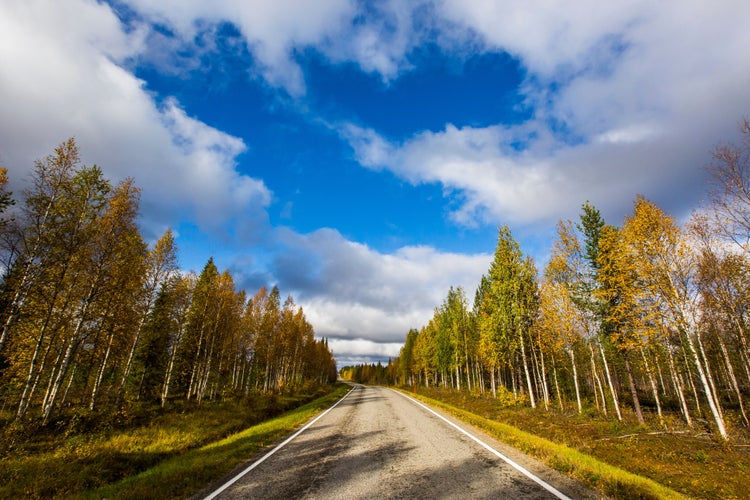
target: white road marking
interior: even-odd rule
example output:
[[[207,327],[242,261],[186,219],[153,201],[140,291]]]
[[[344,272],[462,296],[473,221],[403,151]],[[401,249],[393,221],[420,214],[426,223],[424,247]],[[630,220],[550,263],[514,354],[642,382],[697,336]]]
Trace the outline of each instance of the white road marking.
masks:
[[[354,388],[333,405],[303,427],[298,431],[270,451],[220,487],[205,498],[205,500],[210,500],[215,498],[224,491],[236,482],[243,476],[255,468],[267,459],[310,427],[338,405],[355,390]]]
[[[564,500],[573,500],[561,492],[548,483],[533,474],[523,467],[485,443],[477,437],[468,432],[422,403],[398,391],[392,390],[398,394],[407,399],[431,413],[474,441],[517,470],[555,496],[559,499]]]

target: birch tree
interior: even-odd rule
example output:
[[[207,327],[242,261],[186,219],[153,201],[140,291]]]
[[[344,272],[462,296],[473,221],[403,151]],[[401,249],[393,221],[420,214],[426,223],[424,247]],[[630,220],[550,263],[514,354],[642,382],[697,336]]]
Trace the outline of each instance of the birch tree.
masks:
[[[686,336],[686,342],[690,352],[709,406],[718,430],[724,440],[728,437],[720,403],[710,372],[710,366],[705,351],[703,336],[700,326],[701,320],[701,302],[699,290],[696,282],[697,262],[696,252],[688,245],[684,236],[672,219],[664,214],[658,206],[639,196],[635,203],[633,216],[626,218],[623,230],[635,253],[637,269],[642,281],[644,289],[648,290],[650,296],[658,297],[662,301],[670,315],[670,319],[681,334]]]
[[[713,153],[713,162],[708,168],[710,179],[711,214],[713,215],[713,223],[724,237],[735,243],[746,253],[750,253],[750,121],[746,117],[740,124],[741,144],[728,144],[717,146]]]

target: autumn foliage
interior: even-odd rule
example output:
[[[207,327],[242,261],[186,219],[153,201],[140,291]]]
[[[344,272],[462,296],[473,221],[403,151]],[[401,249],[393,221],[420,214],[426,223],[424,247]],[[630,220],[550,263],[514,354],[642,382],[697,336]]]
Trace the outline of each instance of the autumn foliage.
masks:
[[[3,273],[0,294],[0,408],[12,409],[16,422],[39,420],[45,424],[65,411],[119,411],[135,401],[167,406],[172,400],[195,401],[247,398],[258,392],[286,392],[335,381],[335,362],[325,340],[315,339],[313,329],[291,297],[282,302],[278,288],[262,289],[249,299],[236,285],[229,271],[220,272],[211,258],[200,273],[182,272],[177,266],[177,249],[171,229],[149,247],[137,229],[139,190],[131,178],[112,186],[97,166],[82,166],[74,139],[62,143],[50,156],[36,162],[30,186],[20,197],[17,208],[7,188],[7,171],[0,171],[0,228]]]
[[[712,178],[711,201],[681,224],[645,197],[637,196],[631,213],[617,226],[606,223],[594,205],[584,203],[578,221],[561,220],[544,270],[538,274],[531,257],[524,256],[508,227],[500,227],[493,262],[478,286],[471,309],[464,289],[452,289],[426,326],[410,331],[398,358],[388,366],[394,382],[411,387],[446,387],[500,398],[508,404],[524,404],[553,411],[571,408],[582,414],[589,407],[605,418],[621,420],[629,415],[642,424],[650,417],[664,427],[670,415],[679,416],[686,427],[708,426],[721,442],[732,438],[733,431],[749,426],[747,407],[750,394],[750,246],[750,122],[742,122],[743,144],[717,147],[709,172]]]

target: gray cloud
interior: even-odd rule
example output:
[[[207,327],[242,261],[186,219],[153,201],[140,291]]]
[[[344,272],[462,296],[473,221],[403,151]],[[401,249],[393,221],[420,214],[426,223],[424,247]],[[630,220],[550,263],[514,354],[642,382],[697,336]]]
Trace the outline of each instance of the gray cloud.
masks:
[[[279,240],[284,246],[275,257],[274,272],[281,289],[291,291],[321,335],[351,340],[364,339],[393,342],[402,341],[409,329],[421,327],[431,317],[434,309],[442,301],[450,286],[462,286],[471,295],[481,276],[488,268],[491,258],[489,254],[470,255],[442,252],[430,247],[403,247],[390,254],[380,253],[365,245],[349,241],[333,229],[322,229],[304,236],[290,231],[280,231]]]

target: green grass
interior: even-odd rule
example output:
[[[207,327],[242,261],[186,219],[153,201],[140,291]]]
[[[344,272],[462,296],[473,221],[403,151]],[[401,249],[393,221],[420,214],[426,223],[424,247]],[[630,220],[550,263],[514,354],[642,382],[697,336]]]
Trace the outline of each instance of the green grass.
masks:
[[[744,445],[746,432],[735,426],[735,446],[727,446],[700,429],[686,430],[679,422],[667,421],[666,428],[657,422],[649,422],[653,427],[639,425],[627,418],[622,422],[601,417],[595,411],[582,415],[517,406],[502,406],[495,399],[455,392],[430,390],[421,392],[418,397],[484,430],[498,439],[531,455],[550,466],[579,480],[612,498],[678,498],[683,495],[695,498],[746,498],[750,477],[750,450]]]
[[[221,440],[190,451],[165,461],[142,473],[119,482],[111,486],[87,493],[86,497],[134,499],[159,497],[164,498],[179,498],[191,495],[215,481],[229,472],[264,447],[272,443],[304,423],[337,400],[347,391],[349,387],[341,387],[335,392],[276,418],[250,428]]]
[[[0,433],[5,445],[0,451],[0,498],[88,497],[93,498],[169,498],[189,496],[228,472],[261,448],[288,433],[342,396],[349,388],[343,385],[328,388],[326,395],[287,397],[257,398],[254,405],[227,402],[180,408],[138,424],[112,427],[105,422],[83,423],[68,419],[65,427],[40,428],[32,432],[11,424],[5,426]]]

